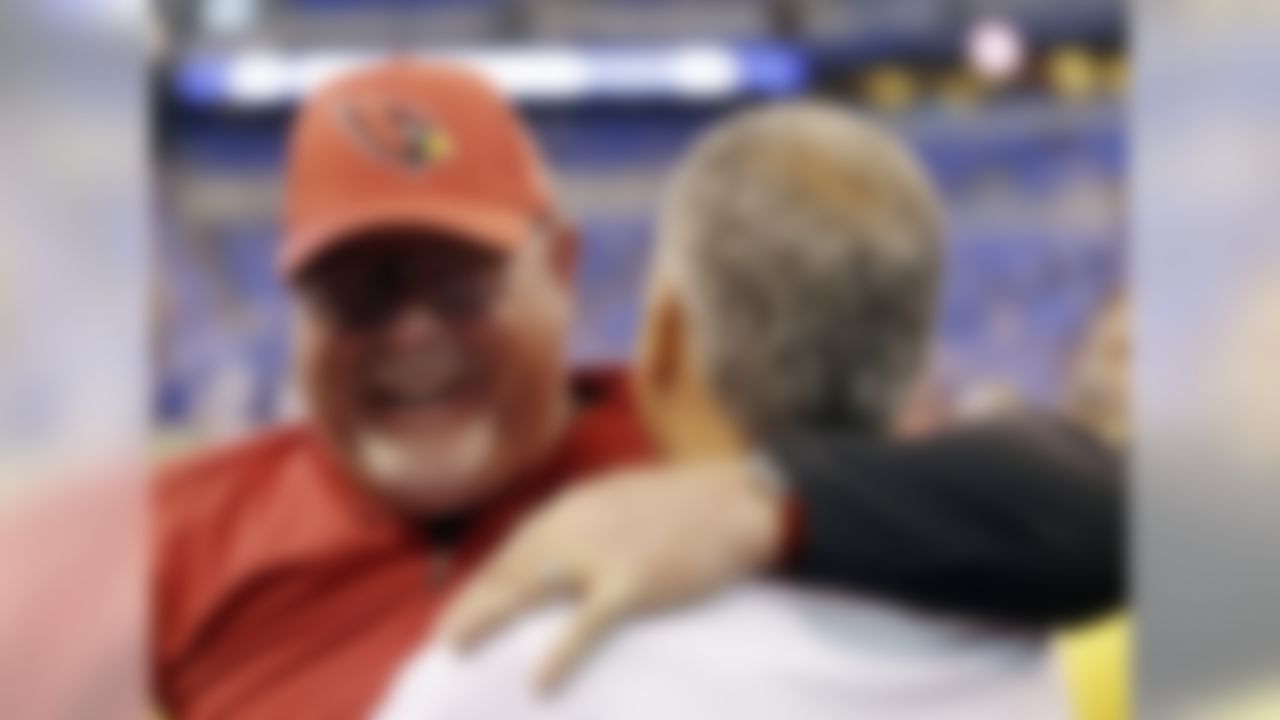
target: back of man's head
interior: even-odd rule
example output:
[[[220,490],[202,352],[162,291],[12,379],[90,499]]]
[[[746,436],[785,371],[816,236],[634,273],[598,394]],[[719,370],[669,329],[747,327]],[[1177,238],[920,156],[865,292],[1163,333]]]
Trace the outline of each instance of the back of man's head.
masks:
[[[665,203],[656,275],[658,285],[672,288],[684,307],[694,356],[723,408],[747,435],[802,428],[827,428],[875,433],[887,425],[925,357],[940,271],[942,222],[936,197],[925,175],[900,141],[867,120],[832,104],[809,101],[774,105],[739,115],[708,133],[678,170]]]

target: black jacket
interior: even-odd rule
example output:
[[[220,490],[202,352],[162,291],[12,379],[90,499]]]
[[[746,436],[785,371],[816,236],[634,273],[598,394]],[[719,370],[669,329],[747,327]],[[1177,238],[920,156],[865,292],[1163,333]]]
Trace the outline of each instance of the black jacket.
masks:
[[[923,440],[896,442],[857,439],[835,434],[775,438],[768,449],[795,493],[802,519],[799,551],[785,572],[799,581],[858,589],[927,608],[971,614],[1007,622],[1053,624],[1077,621],[1113,608],[1123,601],[1125,569],[1125,506],[1124,467],[1119,455],[1066,421],[1042,414],[964,426]]]

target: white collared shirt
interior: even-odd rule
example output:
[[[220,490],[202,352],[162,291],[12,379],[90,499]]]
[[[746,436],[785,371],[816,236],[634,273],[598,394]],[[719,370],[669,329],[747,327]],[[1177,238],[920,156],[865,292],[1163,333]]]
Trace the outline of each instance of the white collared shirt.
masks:
[[[559,693],[545,700],[532,690],[537,668],[565,627],[570,607],[561,604],[530,615],[465,657],[441,645],[427,645],[403,667],[376,717],[380,720],[840,720],[851,718],[922,720],[1055,720],[1070,717],[1065,690],[1046,637],[928,615],[845,593],[839,595],[756,581],[690,608],[637,620],[617,631]]]

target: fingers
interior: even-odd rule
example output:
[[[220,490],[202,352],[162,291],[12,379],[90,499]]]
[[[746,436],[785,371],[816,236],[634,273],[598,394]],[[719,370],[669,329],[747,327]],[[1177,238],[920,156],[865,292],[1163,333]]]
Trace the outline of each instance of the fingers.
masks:
[[[511,563],[483,571],[481,575],[475,578],[449,610],[443,625],[445,637],[463,651],[470,650],[521,613],[544,601],[561,589],[555,584],[546,581],[526,565],[518,565]]]
[[[550,693],[561,685],[595,645],[604,637],[614,624],[625,617],[634,603],[635,596],[632,583],[615,580],[600,583],[584,597],[569,626],[541,668],[537,680],[538,689],[544,693]]]

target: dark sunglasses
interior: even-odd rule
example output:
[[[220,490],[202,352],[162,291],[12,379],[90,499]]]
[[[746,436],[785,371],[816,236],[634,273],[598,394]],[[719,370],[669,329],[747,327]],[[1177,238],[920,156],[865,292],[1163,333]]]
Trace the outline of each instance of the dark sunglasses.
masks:
[[[402,254],[383,253],[323,267],[303,279],[300,284],[306,302],[334,325],[351,330],[374,330],[382,328],[410,307],[425,308],[438,319],[452,323],[466,322],[483,318],[489,311],[500,291],[505,274],[501,265],[492,263],[452,263],[447,266],[424,263]]]

